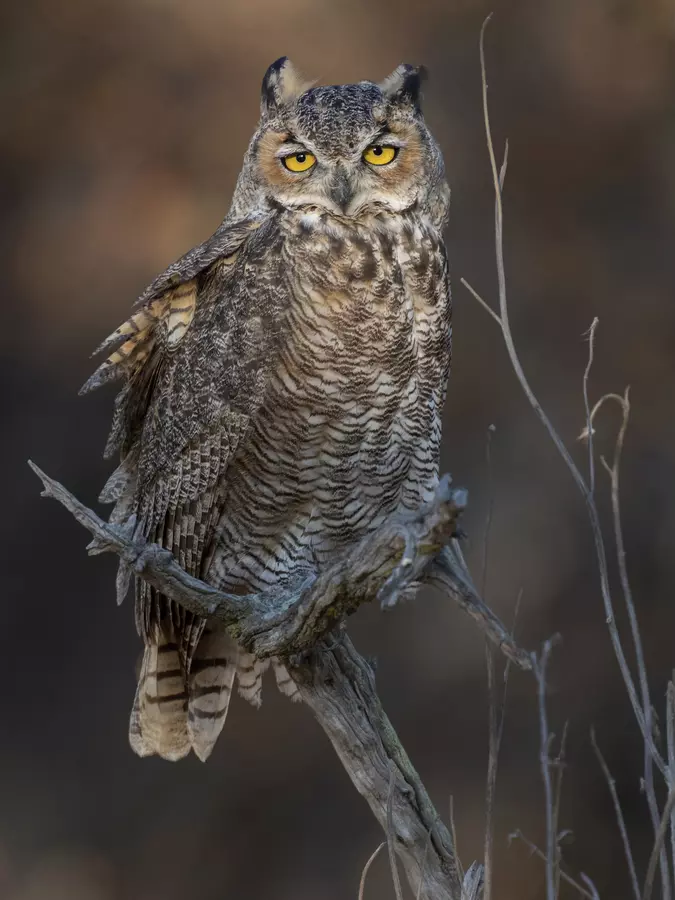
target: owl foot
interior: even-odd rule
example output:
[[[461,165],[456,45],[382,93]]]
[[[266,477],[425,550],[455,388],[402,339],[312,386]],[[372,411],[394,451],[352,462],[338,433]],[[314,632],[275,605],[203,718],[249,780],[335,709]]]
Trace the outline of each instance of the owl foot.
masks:
[[[398,535],[404,539],[404,549],[399,562],[378,592],[377,597],[382,610],[387,610],[392,608],[397,604],[402,588],[409,586],[408,581],[416,553],[416,549],[411,531],[404,525],[400,525],[397,529]]]

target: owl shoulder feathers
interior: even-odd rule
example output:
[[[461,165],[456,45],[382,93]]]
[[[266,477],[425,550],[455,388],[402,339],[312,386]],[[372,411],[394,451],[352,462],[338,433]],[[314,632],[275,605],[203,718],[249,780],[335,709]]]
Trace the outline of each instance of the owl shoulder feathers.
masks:
[[[223,223],[214,235],[167,268],[140,296],[134,313],[98,349],[112,351],[81,390],[87,392],[117,378],[125,381],[117,399],[106,455],[120,450],[121,462],[103,489],[100,500],[116,503],[110,521],[125,522],[133,515],[143,537],[170,550],[186,572],[201,577],[223,505],[225,472],[262,400],[287,299],[280,267],[280,233],[273,215]],[[136,583],[136,622],[147,646],[130,723],[130,744],[141,755],[156,753],[171,759],[181,758],[193,747],[201,758],[208,756],[226,715],[238,655],[227,644],[227,636],[204,632],[205,624],[140,580]]]

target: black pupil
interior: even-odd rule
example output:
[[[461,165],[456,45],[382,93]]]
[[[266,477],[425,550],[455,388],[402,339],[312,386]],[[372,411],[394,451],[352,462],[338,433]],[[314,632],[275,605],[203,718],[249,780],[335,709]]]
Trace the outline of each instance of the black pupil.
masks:
[[[296,153],[296,158],[297,162],[303,164],[306,160],[306,154],[304,153],[298,153],[297,155]]]
[[[382,155],[384,149],[380,146],[375,146],[374,148],[373,146],[373,151],[374,155],[378,156]]]

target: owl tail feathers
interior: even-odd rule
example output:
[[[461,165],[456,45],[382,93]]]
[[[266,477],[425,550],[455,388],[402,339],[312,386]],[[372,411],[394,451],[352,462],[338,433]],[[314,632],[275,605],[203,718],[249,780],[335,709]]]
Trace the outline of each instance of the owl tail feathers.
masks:
[[[130,717],[129,740],[132,749],[140,756],[157,755],[172,762],[182,759],[193,749],[200,760],[204,761],[208,758],[221,731],[227,714],[236,668],[236,652],[232,652],[232,643],[225,633],[205,630],[195,650],[187,677],[173,630],[161,628],[146,645],[134,703]]]
[[[270,664],[270,660],[259,660],[253,655],[241,650],[237,659],[237,677],[240,696],[256,707],[260,707],[262,700],[262,677]],[[297,687],[284,665],[279,660],[273,659],[271,663],[279,691],[294,701],[299,701],[301,698]]]
[[[129,741],[134,752],[143,757],[155,754],[172,761],[185,757],[191,748],[187,725],[188,696],[178,646],[173,636],[160,629],[155,639],[146,645],[135,698],[130,718]]]
[[[211,631],[207,625],[198,643],[191,663],[188,684],[188,698],[187,729],[191,745],[200,760],[205,761],[209,756],[222,729],[228,712],[236,669],[237,650],[227,633],[221,630]]]
[[[262,677],[269,664],[240,649],[222,629],[211,630],[206,626],[194,651],[187,676],[172,629],[160,629],[146,645],[134,703],[130,719],[129,739],[132,749],[140,756],[158,755],[167,760],[175,761],[187,756],[192,748],[200,760],[207,761],[225,722],[236,676],[240,695],[255,706],[261,705]],[[275,659],[273,666],[278,686],[282,693],[294,700],[300,699],[297,689],[284,666]]]
[[[270,664],[269,660],[259,660],[253,655],[239,648],[226,632],[220,629],[212,631],[207,626],[198,643],[191,664],[188,685],[188,704],[187,727],[191,744],[197,756],[203,761],[208,758],[225,722],[236,676],[240,696],[258,708],[262,701],[262,676]],[[299,699],[297,688],[282,664],[275,661],[273,665],[279,688],[285,694],[295,700]]]

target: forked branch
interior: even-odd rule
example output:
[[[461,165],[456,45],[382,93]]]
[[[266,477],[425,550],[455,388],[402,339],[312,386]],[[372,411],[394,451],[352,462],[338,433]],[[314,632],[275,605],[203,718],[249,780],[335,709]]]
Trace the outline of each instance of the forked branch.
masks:
[[[427,900],[459,900],[478,897],[482,882],[482,867],[471,867],[463,884],[454,839],[440,819],[381,706],[375,687],[373,672],[338,625],[362,603],[377,600],[389,607],[399,596],[425,581],[439,586],[467,611],[496,646],[523,670],[531,668],[531,658],[515,644],[505,627],[484,603],[474,588],[456,539],[459,518],[466,504],[466,492],[452,488],[449,476],[442,479],[432,502],[413,515],[391,517],[336,563],[322,572],[308,571],[299,584],[275,591],[243,596],[231,595],[186,574],[167,550],[142,540],[132,523],[122,528],[105,522],[31,462],[44,487],[43,495],[59,500],[92,535],[90,553],[113,552],[120,556],[122,575],[118,580],[118,601],[125,594],[130,574],[137,574],[172,599],[200,616],[218,619],[238,642],[261,657],[283,656],[302,697],[327,734],[356,788],[364,796],[388,837],[389,845],[401,862],[414,895]]]
[[[466,505],[466,491],[452,488],[449,475],[441,479],[433,502],[407,517],[393,516],[325,571],[308,571],[298,584],[244,597],[223,592],[185,573],[168,550],[147,542],[134,532],[133,525],[123,527],[105,522],[32,462],[28,463],[44,484],[43,495],[58,500],[93,536],[90,553],[115,552],[125,567],[189,610],[202,617],[220,620],[234,639],[259,657],[288,656],[310,650],[316,642],[365,602],[379,601],[387,608],[403,593],[424,580],[441,587],[476,621],[490,639],[513,662],[526,671],[532,666],[528,654],[517,646],[502,623],[484,603],[473,586],[454,538],[459,518]]]

